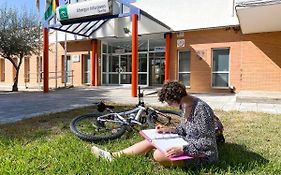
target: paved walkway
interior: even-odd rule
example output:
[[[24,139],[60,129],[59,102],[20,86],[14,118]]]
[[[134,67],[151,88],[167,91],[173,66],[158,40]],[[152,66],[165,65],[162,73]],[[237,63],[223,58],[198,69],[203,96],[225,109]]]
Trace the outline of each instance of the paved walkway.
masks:
[[[137,104],[137,98],[131,97],[131,88],[121,87],[112,87],[100,86],[98,87],[90,87],[66,89],[62,89],[54,91],[50,91],[49,93],[35,92],[14,92],[16,93],[0,91],[0,123],[8,123],[35,116],[42,114],[59,112],[79,107],[91,105],[95,102],[102,100],[126,104]],[[250,98],[247,95],[258,97],[258,93],[246,93],[240,96],[239,101],[237,94],[192,94],[204,100],[213,108],[227,111],[231,110],[263,112],[277,114],[281,114],[281,94],[271,94],[278,100],[266,101],[266,103],[262,103],[261,101],[257,101],[243,102],[244,97]],[[165,104],[158,102],[156,93],[153,93],[156,89],[145,89],[143,94],[153,94],[144,96],[145,103],[152,106],[164,106]]]

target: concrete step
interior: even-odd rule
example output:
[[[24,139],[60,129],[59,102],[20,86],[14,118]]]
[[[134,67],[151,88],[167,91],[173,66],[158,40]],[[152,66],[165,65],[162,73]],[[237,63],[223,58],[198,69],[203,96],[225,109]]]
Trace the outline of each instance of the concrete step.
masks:
[[[273,92],[255,91],[242,91],[236,94],[236,102],[245,103],[258,103],[275,104],[281,104],[281,92]]]

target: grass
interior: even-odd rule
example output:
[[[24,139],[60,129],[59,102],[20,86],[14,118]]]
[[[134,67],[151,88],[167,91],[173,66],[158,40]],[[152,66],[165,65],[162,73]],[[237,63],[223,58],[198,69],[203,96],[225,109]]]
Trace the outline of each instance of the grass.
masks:
[[[219,146],[219,150],[220,162],[215,165],[193,169],[184,170],[179,168],[173,169],[165,168],[154,162],[150,154],[142,156],[126,156],[118,158],[110,163],[106,161],[95,158],[90,152],[90,148],[94,143],[85,142],[74,136],[69,130],[69,123],[71,119],[78,115],[94,111],[93,107],[89,107],[32,118],[10,124],[6,124],[0,125],[0,175],[13,174],[27,175],[34,174],[69,174],[120,175],[129,175],[133,174],[140,175],[155,174],[159,175],[170,174],[174,175],[189,174],[280,174],[281,170],[281,115],[274,115],[263,113],[242,112],[234,111],[229,112],[215,111],[225,125],[225,131],[226,143]],[[138,141],[142,140],[138,133],[126,133],[123,137],[117,140],[95,144],[108,150],[115,151],[126,147]],[[124,106],[119,106],[119,110],[125,108]]]

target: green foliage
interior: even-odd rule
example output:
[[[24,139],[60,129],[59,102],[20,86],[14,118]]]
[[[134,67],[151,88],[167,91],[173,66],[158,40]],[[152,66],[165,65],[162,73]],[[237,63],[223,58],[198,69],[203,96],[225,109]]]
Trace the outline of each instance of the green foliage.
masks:
[[[211,174],[280,174],[281,170],[281,163],[280,159],[281,155],[280,137],[281,115],[274,115],[262,113],[241,112],[233,111],[228,112],[216,111],[216,113],[220,118],[224,124],[225,130],[226,143],[219,146],[220,162],[214,165],[185,170],[180,168],[171,169],[163,167],[153,161],[151,153],[140,156],[124,156],[117,158],[112,162],[108,162],[102,159],[98,159],[93,156],[90,151],[90,147],[94,144],[107,150],[116,151],[124,148],[142,140],[138,133],[131,131],[126,133],[122,138],[106,142],[92,143],[86,142],[74,136],[69,130],[69,123],[72,118],[83,113],[87,113],[93,111],[92,107],[88,107],[65,112],[36,117],[15,123],[0,125],[0,174],[67,174],[124,175],[142,175],[153,174],[162,175]],[[121,105],[117,110],[124,109]]]
[[[14,83],[12,91],[18,91],[18,77],[21,64],[24,57],[27,57],[38,53],[40,49],[40,29],[39,24],[36,20],[35,15],[25,12],[20,13],[15,9],[3,7],[0,10],[0,56],[4,58],[9,60],[13,65],[16,71],[14,79]]]
[[[33,53],[37,53],[39,49],[40,45],[39,39],[40,35],[40,29],[39,24],[34,14],[25,12],[20,13],[15,9],[3,7],[0,10],[0,53],[2,57],[7,58],[20,58],[31,55]]]

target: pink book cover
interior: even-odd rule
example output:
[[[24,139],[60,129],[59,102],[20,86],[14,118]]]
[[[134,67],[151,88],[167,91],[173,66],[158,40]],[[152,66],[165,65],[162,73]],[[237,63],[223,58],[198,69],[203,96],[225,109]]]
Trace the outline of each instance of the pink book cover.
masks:
[[[165,151],[169,148],[173,146],[182,146],[186,144],[186,141],[180,137],[176,134],[164,134],[156,133],[155,129],[146,129],[148,130],[144,130],[140,131],[140,133],[144,138],[150,142],[158,149],[162,152],[165,153]],[[193,157],[186,155],[177,155],[179,156],[169,157],[169,159],[173,161],[178,160],[193,159]]]

